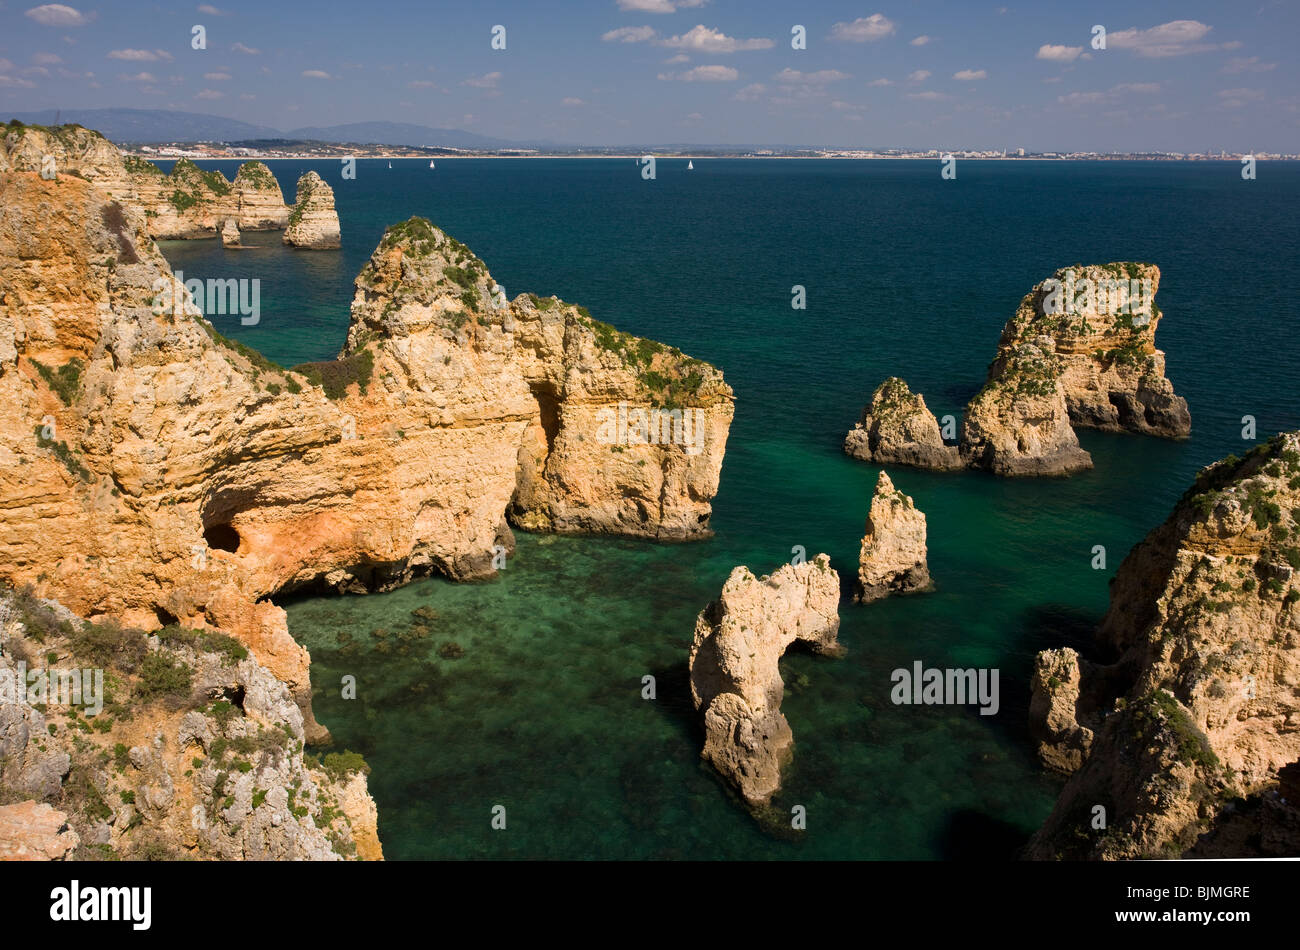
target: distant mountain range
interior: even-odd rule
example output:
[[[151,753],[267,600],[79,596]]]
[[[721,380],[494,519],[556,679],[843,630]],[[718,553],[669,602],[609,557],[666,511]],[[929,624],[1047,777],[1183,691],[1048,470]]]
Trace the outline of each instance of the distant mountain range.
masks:
[[[97,131],[117,143],[202,142],[227,142],[263,139],[287,139],[347,143],[487,149],[521,147],[522,143],[492,138],[460,130],[436,128],[409,123],[374,121],[322,127],[305,127],[286,131],[207,114],[167,110],[115,109],[53,110],[0,114],[0,123],[13,117],[25,123],[48,125],[58,122],[79,124]]]

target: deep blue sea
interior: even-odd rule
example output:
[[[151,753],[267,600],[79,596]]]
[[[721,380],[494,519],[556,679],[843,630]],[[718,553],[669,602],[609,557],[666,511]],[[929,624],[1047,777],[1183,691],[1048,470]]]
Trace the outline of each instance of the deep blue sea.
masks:
[[[457,586],[432,577],[385,595],[286,601],[291,632],[312,651],[316,714],[342,746],[365,754],[388,858],[931,858],[1013,854],[1050,810],[1060,783],[1037,767],[1025,728],[1031,658],[1041,647],[1083,643],[1107,606],[1107,581],[1131,546],[1162,520],[1202,465],[1244,448],[1242,416],[1255,417],[1259,439],[1300,424],[1300,309],[1290,283],[1300,259],[1300,164],[1260,163],[1257,181],[1242,181],[1237,163],[958,162],[957,180],[941,180],[938,162],[755,160],[659,160],[651,182],[632,159],[466,159],[358,161],[356,180],[342,180],[338,161],[269,162],[290,202],[298,175],[312,167],[333,186],[344,238],[341,252],[285,250],[278,231],[244,236],[263,250],[223,251],[216,241],[162,243],[163,254],[187,277],[258,277],[262,286],[260,325],[215,315],[216,328],[286,365],[335,356],[344,342],[354,278],[389,224],[420,214],[472,247],[508,293],[557,294],[626,331],[664,341],[722,368],[737,397],[710,541],[682,544],[519,535],[518,552],[497,582]],[[927,515],[934,593],[841,609],[843,659],[790,655],[782,665],[796,754],[773,814],[806,807],[807,830],[781,832],[753,819],[699,761],[700,737],[685,674],[694,619],[738,563],[768,574],[801,545],[851,577],[877,470],[843,456],[840,443],[876,384],[889,375],[902,375],[938,415],[959,412],[982,382],[1001,328],[1029,288],[1061,265],[1146,260],[1161,266],[1159,346],[1167,353],[1167,374],[1190,405],[1194,433],[1184,443],[1081,431],[1096,469],[1066,480],[1002,480],[982,474],[889,473]],[[1000,671],[1001,711],[987,718],[971,707],[892,706],[889,672],[918,660],[929,666],[994,667]],[[401,642],[417,607],[437,611],[430,639]],[[791,286],[806,287],[807,310],[791,310]],[[340,698],[342,676],[357,677],[357,699]],[[656,676],[657,699],[641,699],[643,675]],[[1094,544],[1107,549],[1106,570],[1092,569]],[[506,806],[506,829],[491,827],[495,805]],[[234,178],[237,162],[202,163]],[[449,641],[465,650],[456,660],[437,653]]]

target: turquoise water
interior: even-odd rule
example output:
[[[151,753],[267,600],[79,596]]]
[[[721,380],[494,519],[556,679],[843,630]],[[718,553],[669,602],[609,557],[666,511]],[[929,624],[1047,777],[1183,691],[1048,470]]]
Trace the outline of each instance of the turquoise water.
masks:
[[[1263,163],[1257,181],[1242,182],[1235,164],[960,162],[957,181],[941,181],[937,163],[774,161],[660,161],[652,183],[628,160],[467,160],[359,162],[357,180],[341,181],[337,162],[272,162],[288,198],[301,171],[315,167],[334,187],[345,240],[341,253],[283,250],[278,233],[245,235],[265,249],[227,253],[214,242],[163,242],[172,266],[197,277],[259,277],[263,318],[255,328],[218,315],[217,328],[286,364],[335,356],[344,338],[353,279],[388,224],[421,213],[476,250],[508,292],[556,293],[623,329],[673,344],[722,368],[738,399],[709,541],[683,545],[525,535],[499,581],[459,587],[431,577],[386,595],[287,601],[291,632],[312,650],[317,713],[341,745],[366,755],[388,857],[931,858],[1013,853],[1049,811],[1059,785],[1036,766],[1025,729],[1030,662],[1040,647],[1082,642],[1106,608],[1108,580],[1128,549],[1164,517],[1201,465],[1243,448],[1241,416],[1255,415],[1260,438],[1300,424],[1296,303],[1288,281],[1300,258],[1300,166]],[[839,444],[877,382],[901,374],[938,414],[957,413],[982,381],[1002,326],[1031,285],[1067,263],[1150,259],[1162,268],[1160,344],[1176,389],[1189,400],[1194,434],[1182,443],[1082,431],[1097,468],[1068,480],[1004,481],[986,475],[890,471],[928,516],[934,593],[841,610],[844,659],[794,654],[782,662],[797,753],[773,812],[806,806],[808,830],[795,834],[752,819],[698,760],[701,738],[690,705],[685,666],[695,617],[737,563],[770,573],[800,544],[851,576],[876,468],[844,457]],[[933,666],[991,666],[1001,670],[1001,711],[987,718],[970,708],[892,706],[889,672],[918,660]],[[438,613],[425,640],[410,637],[411,611],[426,605]],[[790,310],[791,285],[807,287],[808,310]],[[340,698],[341,676],[357,676],[358,699]],[[656,676],[657,700],[641,699],[643,675]],[[1107,547],[1107,570],[1090,568],[1096,544]],[[507,807],[505,832],[489,825],[496,804]],[[464,648],[460,659],[438,655],[449,641]],[[233,177],[236,163],[210,163]]]

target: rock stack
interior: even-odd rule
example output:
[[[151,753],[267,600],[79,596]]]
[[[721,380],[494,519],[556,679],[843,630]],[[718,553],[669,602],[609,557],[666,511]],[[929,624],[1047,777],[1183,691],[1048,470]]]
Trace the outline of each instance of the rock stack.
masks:
[[[296,201],[288,220],[288,226],[283,237],[283,243],[307,249],[332,249],[340,247],[340,225],[334,205],[333,190],[313,171],[309,171],[298,180]]]
[[[871,504],[860,549],[858,580],[854,599],[859,602],[871,602],[895,593],[912,593],[930,589],[932,585],[927,564],[927,532],[925,515],[915,507],[913,499],[896,489],[886,473],[881,471]]]
[[[765,805],[780,787],[781,769],[792,754],[793,734],[780,709],[784,691],[778,661],[792,642],[804,641],[816,652],[837,654],[839,579],[824,553],[800,565],[786,565],[769,577],[756,578],[745,566],[735,568],[724,585],[720,597],[698,615],[690,658],[690,682],[695,708],[703,714],[706,737],[703,756],[752,807]]]

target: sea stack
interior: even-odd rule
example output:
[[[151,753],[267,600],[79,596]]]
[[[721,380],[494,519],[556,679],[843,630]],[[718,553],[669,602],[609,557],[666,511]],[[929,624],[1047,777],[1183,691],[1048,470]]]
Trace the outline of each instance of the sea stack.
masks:
[[[283,243],[307,249],[335,249],[341,246],[340,224],[334,205],[333,191],[315,171],[309,171],[298,180],[296,201],[288,220],[288,226],[283,237]]]
[[[221,225],[220,235],[223,247],[240,247],[241,243],[241,235],[234,219],[228,217]]]
[[[869,406],[863,409],[860,419],[846,437],[843,451],[856,458],[880,464],[903,465],[940,470],[961,469],[964,465],[957,447],[945,445],[938,422],[919,393],[913,394],[906,382],[897,377],[889,377],[874,390]]]
[[[881,470],[871,504],[860,549],[858,580],[854,598],[856,602],[871,602],[895,593],[912,593],[930,589],[932,585],[927,563],[927,531],[925,515],[915,507],[913,499],[895,488],[887,473]]]
[[[1027,342],[1037,342],[1054,353],[1070,419],[1074,426],[1176,438],[1187,437],[1191,424],[1186,400],[1176,395],[1166,376],[1164,354],[1155,347],[1155,333],[1163,313],[1155,301],[1162,274],[1154,263],[1116,262],[1098,265],[1077,265],[1060,269],[1029,291],[1002,332],[998,356]],[[1045,336],[1051,345],[1038,342]]]
[[[1062,361],[1055,355],[1051,340],[1042,338],[1034,342],[1017,344],[1000,352],[989,372],[989,380],[969,404],[963,422],[961,453],[970,465],[1004,476],[1060,476],[1092,467],[1091,455],[1081,448],[1070,421],[1061,376]]]
[[[1212,857],[1221,841],[1224,854],[1241,855],[1240,841],[1260,841],[1260,853],[1269,853],[1267,842],[1288,839],[1268,827],[1284,768],[1300,758],[1300,508],[1300,432],[1288,432],[1256,447],[1242,459],[1232,457],[1204,469],[1167,519],[1132,550],[1111,582],[1111,604],[1096,636],[1094,651],[1104,663],[1085,663],[1068,650],[1040,653],[1033,681],[1030,724],[1044,759],[1055,768],[1073,772],[1049,818],[1028,847],[1029,858],[1124,859],[1186,855]],[[1093,822],[1096,806],[1106,809],[1104,829]],[[1229,807],[1232,799],[1246,799],[1243,807]]]
[[[735,568],[723,586],[721,596],[698,615],[690,658],[690,679],[694,708],[703,713],[706,738],[702,755],[752,807],[765,806],[780,787],[780,771],[792,754],[793,734],[780,710],[784,689],[778,661],[792,642],[803,641],[818,653],[837,654],[839,579],[824,553],[809,562],[781,567],[774,575],[757,578],[744,565]]]
[[[249,161],[240,166],[233,184],[233,189],[238,199],[238,226],[240,230],[278,230],[287,227],[291,211],[286,205],[278,182],[267,165],[259,161]]]

